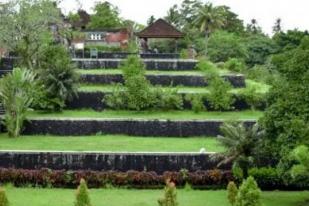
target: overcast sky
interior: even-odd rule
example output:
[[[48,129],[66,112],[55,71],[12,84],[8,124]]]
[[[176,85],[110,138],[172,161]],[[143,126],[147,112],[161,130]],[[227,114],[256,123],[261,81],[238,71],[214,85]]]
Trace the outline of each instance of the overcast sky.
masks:
[[[292,29],[297,28],[301,30],[309,30],[309,0],[207,0],[217,5],[227,5],[247,23],[253,18],[257,19],[258,22],[265,32],[271,34],[273,24],[277,18],[281,18],[283,29]],[[134,20],[145,25],[149,16],[153,15],[157,18],[165,16],[170,7],[175,4],[180,4],[183,0],[109,0],[112,4],[116,5],[119,9],[122,17]],[[76,10],[79,6],[78,5],[77,0],[62,0],[61,7],[65,13],[67,13],[72,10]],[[81,3],[83,8],[90,12],[93,7],[95,2],[99,1],[101,0],[79,0]]]

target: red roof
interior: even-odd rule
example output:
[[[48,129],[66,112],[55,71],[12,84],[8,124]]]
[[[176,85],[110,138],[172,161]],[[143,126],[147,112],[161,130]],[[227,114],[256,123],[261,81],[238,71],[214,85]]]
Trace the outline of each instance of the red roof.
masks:
[[[153,23],[140,32],[139,31],[136,35],[141,38],[181,38],[185,35],[183,33],[178,30],[173,26],[162,19],[159,19]]]

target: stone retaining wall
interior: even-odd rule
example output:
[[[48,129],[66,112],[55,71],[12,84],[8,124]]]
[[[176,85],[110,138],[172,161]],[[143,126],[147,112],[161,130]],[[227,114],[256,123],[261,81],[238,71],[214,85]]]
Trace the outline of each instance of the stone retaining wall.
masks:
[[[147,69],[152,70],[175,70],[179,71],[190,70],[194,70],[196,66],[197,62],[196,60],[188,60],[168,59],[145,59],[143,60],[145,64]],[[93,69],[118,68],[120,64],[123,60],[121,59],[72,59],[73,62],[76,63],[77,67],[81,69]]]
[[[0,151],[0,167],[3,168],[30,169],[36,169],[47,168],[55,170],[77,170],[108,171],[118,171],[125,172],[130,170],[141,171],[153,171],[159,174],[161,174],[166,171],[179,171],[182,169],[186,169],[191,172],[202,170],[214,169],[220,160],[221,159],[217,155],[210,153],[202,154],[192,153],[115,153],[71,152],[60,152],[12,151]],[[230,167],[229,166],[225,166],[224,170]]]
[[[102,101],[105,96],[106,95],[111,93],[109,92],[79,92],[77,97],[70,101],[66,104],[68,109],[73,109],[90,108],[96,110],[101,110],[109,108],[108,105],[107,105],[103,102]],[[236,110],[245,110],[250,109],[250,105],[245,101],[245,99],[239,96],[235,95],[235,101],[232,107]],[[184,100],[184,108],[187,109],[191,109],[191,105],[189,101]],[[264,110],[266,106],[266,102],[262,102],[260,107],[256,109]],[[209,105],[209,102],[205,101],[204,105],[206,106],[207,110],[211,111],[212,110]],[[182,94],[184,99],[186,94]]]
[[[53,135],[70,136],[94,135],[99,133],[104,134],[122,134],[136,136],[147,136],[174,137],[209,136],[216,136],[220,134],[220,127],[224,122],[220,120],[186,120],[181,121],[175,120],[160,120],[126,119],[88,119],[84,118],[78,119],[46,119],[32,119],[25,124],[25,129],[23,134],[28,135],[44,135],[48,134]],[[252,125],[256,122],[253,120],[249,120],[244,123],[248,125]]]
[[[168,86],[172,85],[176,86],[180,85],[185,86],[190,86],[199,87],[206,86],[208,85],[206,80],[204,76],[182,75],[146,75],[147,79],[149,80],[151,84],[156,85]],[[85,74],[81,76],[81,80],[84,82],[94,84],[105,84],[118,83],[122,83],[124,82],[123,78],[121,74],[109,74],[99,75],[89,74]],[[230,82],[232,86],[238,88],[245,87],[246,85],[245,81],[245,77],[242,75],[222,75],[222,76],[226,81]]]

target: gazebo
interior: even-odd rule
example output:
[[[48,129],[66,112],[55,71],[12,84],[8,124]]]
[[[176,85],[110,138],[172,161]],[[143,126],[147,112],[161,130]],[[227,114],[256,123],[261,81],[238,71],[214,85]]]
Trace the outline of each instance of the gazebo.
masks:
[[[168,38],[175,39],[175,49],[177,53],[177,40],[184,37],[184,34],[178,30],[173,26],[164,20],[163,19],[159,19],[153,23],[140,32],[136,33],[136,36],[140,38],[142,42],[143,43],[141,43],[144,50],[147,50],[148,48],[148,39],[151,38]]]

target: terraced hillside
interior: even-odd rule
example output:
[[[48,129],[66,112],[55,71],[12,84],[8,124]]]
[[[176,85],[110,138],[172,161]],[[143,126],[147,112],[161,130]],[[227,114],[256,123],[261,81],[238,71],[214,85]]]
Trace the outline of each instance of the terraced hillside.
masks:
[[[152,85],[154,89],[159,85],[164,93],[176,89],[178,94],[182,96],[183,102],[183,110],[151,110],[141,111],[119,110],[110,107],[103,100],[107,94],[112,94],[115,90],[115,84],[124,82],[121,70],[117,68],[122,60],[116,59],[103,59],[97,60],[79,59],[74,61],[79,65],[78,72],[81,76],[81,83],[77,97],[67,103],[67,109],[59,113],[52,113],[45,111],[33,111],[28,113],[28,121],[25,126],[24,137],[18,140],[6,139],[5,135],[0,136],[1,148],[11,150],[0,152],[0,160],[3,160],[2,166],[32,169],[43,167],[55,169],[111,169],[125,171],[133,169],[138,170],[142,169],[151,170],[161,173],[167,170],[177,171],[183,168],[193,171],[212,169],[215,164],[211,156],[224,150],[217,142],[216,136],[220,134],[220,126],[226,121],[243,121],[249,126],[255,123],[264,113],[260,110],[251,110],[251,107],[241,95],[246,87],[254,87],[256,92],[262,94],[267,93],[268,86],[250,80],[246,80],[244,75],[235,73],[225,70],[219,70],[220,77],[234,86],[231,92],[235,98],[231,111],[212,111],[208,101],[203,102],[208,111],[193,112],[191,102],[187,100],[186,95],[196,95],[209,93],[207,87],[208,83],[204,73],[195,69],[197,61],[192,60],[144,59],[147,68],[146,77]],[[199,153],[202,148],[203,153]],[[17,152],[13,150],[22,150]]]

